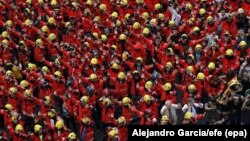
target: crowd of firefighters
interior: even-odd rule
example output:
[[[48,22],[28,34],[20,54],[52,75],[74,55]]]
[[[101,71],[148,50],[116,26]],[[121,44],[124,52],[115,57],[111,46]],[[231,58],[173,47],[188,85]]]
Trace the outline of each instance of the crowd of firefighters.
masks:
[[[98,140],[96,134],[103,134],[102,139],[106,140],[127,141],[127,125],[141,125],[196,124],[205,119],[205,124],[243,124],[241,113],[250,110],[250,75],[247,68],[250,62],[250,0],[0,0],[0,79],[0,140],[11,140],[15,141],[30,140],[35,141],[48,140],[69,141],[76,140],[87,141]]]

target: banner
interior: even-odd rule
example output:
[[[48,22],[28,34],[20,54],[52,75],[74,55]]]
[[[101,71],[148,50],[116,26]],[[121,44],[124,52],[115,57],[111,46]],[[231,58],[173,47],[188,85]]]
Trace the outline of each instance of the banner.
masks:
[[[250,138],[248,134],[250,130],[250,126],[213,126],[187,125],[183,126],[179,125],[173,126],[174,125],[156,126],[132,126],[132,125],[128,127],[129,132],[128,133],[128,139],[132,141],[134,140],[141,141],[166,141],[169,139],[173,140],[171,139],[190,140],[197,140],[201,141],[203,139],[212,141],[211,139],[222,141],[223,140],[229,140],[250,141]]]

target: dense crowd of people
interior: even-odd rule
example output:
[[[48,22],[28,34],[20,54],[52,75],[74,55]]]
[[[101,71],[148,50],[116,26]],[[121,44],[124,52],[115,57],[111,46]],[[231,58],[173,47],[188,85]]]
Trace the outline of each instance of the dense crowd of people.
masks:
[[[232,125],[249,124],[250,106],[250,0],[0,0],[0,79],[0,140],[11,140],[15,141],[30,140],[35,141],[64,140],[71,141],[75,140],[84,141],[100,140],[123,141],[127,140],[128,125],[165,125],[194,124],[217,125],[223,124]]]

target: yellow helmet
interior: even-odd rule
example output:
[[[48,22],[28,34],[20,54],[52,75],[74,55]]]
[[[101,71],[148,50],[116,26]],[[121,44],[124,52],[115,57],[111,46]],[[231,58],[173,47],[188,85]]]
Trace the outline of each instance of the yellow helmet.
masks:
[[[163,123],[163,124],[168,122],[169,120],[168,116],[167,115],[163,115],[161,119],[161,123]]]
[[[103,101],[103,104],[106,105],[110,105],[111,104],[111,100],[109,98],[105,98]]]
[[[93,20],[95,23],[99,23],[101,18],[100,16],[95,16]]]
[[[79,3],[75,1],[74,1],[70,4],[74,7],[78,7]]]
[[[137,5],[138,4],[140,4],[144,3],[144,0],[136,0]]]
[[[56,35],[54,33],[50,33],[48,37],[49,40],[52,41],[56,39]]]
[[[13,22],[11,20],[7,20],[9,21],[6,21],[6,26],[11,27],[13,26]]]
[[[116,129],[114,128],[108,132],[108,136],[112,139],[116,137],[117,135],[118,134]]]
[[[196,86],[194,84],[190,84],[188,87],[188,91],[191,92],[192,92],[196,91]]]
[[[92,73],[89,77],[90,80],[96,80],[97,78],[96,74]]]
[[[9,76],[13,76],[13,74],[11,70],[7,70],[9,71],[6,71],[5,75],[11,77]]]
[[[128,3],[128,1],[126,0],[121,0],[120,3],[122,5],[127,5]]]
[[[50,4],[53,6],[57,5],[57,0],[52,0]]]
[[[32,0],[26,0],[27,5],[28,4],[31,4],[32,2]]]
[[[2,37],[5,38],[9,38],[10,37],[8,32],[7,31],[3,31],[1,34]]]
[[[17,120],[18,116],[19,115],[16,114],[12,115],[11,120],[12,121],[13,121]]]
[[[167,67],[172,68],[173,66],[171,62],[167,62],[166,65]]]
[[[68,27],[72,24],[70,22],[66,22],[64,23],[65,27]]]
[[[238,11],[239,14],[243,14],[244,13],[244,9],[243,8],[239,8]]]
[[[116,27],[120,27],[121,25],[121,21],[120,20],[116,20],[116,24],[115,22]]]
[[[38,4],[43,4],[44,2],[44,0],[38,0]]]
[[[74,140],[77,139],[76,134],[74,132],[71,132],[70,134],[69,132],[68,139]]]
[[[24,23],[25,26],[29,26],[32,25],[32,21],[30,19],[26,19]]]
[[[188,35],[187,34],[183,34],[182,33],[181,38],[188,38]]]
[[[56,115],[56,111],[54,109],[50,109],[47,114],[49,118],[54,118]]]
[[[23,126],[21,124],[17,124],[15,127],[15,131],[18,132],[19,132],[23,131]]]
[[[170,27],[173,27],[175,25],[175,21],[174,20],[170,20],[168,24],[169,24]]]
[[[56,71],[55,73],[54,71],[54,75],[58,77],[62,77],[62,73],[60,71]]]
[[[41,45],[43,44],[42,38],[41,40],[40,38],[36,40],[36,44]]]
[[[125,75],[126,76],[124,72],[119,72],[118,76],[116,77],[120,80],[121,80],[125,79]]]
[[[17,92],[17,88],[15,87],[11,87],[10,89],[9,87],[9,91],[12,95],[13,94]]]
[[[48,26],[44,25],[46,26],[42,26],[41,31],[42,29],[42,32],[46,33],[46,32],[50,31],[49,30]]]
[[[139,71],[135,70],[134,72],[133,70],[133,74],[140,74]]]
[[[239,47],[242,48],[246,48],[247,46],[247,45],[246,41],[242,41],[239,43]]]
[[[113,69],[119,70],[117,69],[119,69],[119,65],[117,63],[113,63],[111,67]]]
[[[28,8],[25,8],[25,12],[30,13],[32,11]]]
[[[191,10],[192,9],[192,5],[189,3],[188,3],[184,6],[188,9]]]
[[[208,65],[208,69],[213,70],[215,69],[215,63],[214,62],[210,62]]]
[[[158,15],[158,19],[162,20],[163,21],[165,19],[165,15],[163,13],[159,13]]]
[[[107,40],[107,36],[103,34],[101,36],[101,40],[104,42],[108,41]]]
[[[202,7],[199,11],[199,14],[202,15],[206,14],[206,10],[203,8]]]
[[[167,83],[169,82],[165,83],[163,87],[165,91],[169,91],[173,88],[172,87],[171,83]]]
[[[127,13],[126,12],[125,17],[126,20],[130,18],[131,14]]]
[[[149,28],[145,27],[143,30],[143,34],[148,35],[150,32]]]
[[[89,5],[93,5],[94,1],[92,0],[87,0],[86,4]]]
[[[5,106],[4,106],[8,111],[12,111],[14,109],[12,105],[10,104],[5,104]]]
[[[118,13],[116,11],[111,14],[111,15],[113,18],[117,18],[118,17]]]
[[[172,54],[174,53],[174,52],[173,48],[170,47],[166,49]]]
[[[186,69],[187,72],[189,73],[193,73],[194,71],[194,70],[193,66],[188,66]]]
[[[117,46],[115,45],[111,45],[111,48],[117,50]]]
[[[122,54],[122,60],[126,60],[128,58],[129,54],[127,51],[124,51]]]
[[[140,23],[138,22],[134,22],[133,25],[133,29],[135,29],[135,30],[140,28]]]
[[[91,61],[92,66],[93,65],[97,65],[98,63],[98,59],[96,58],[92,58]]]
[[[41,70],[43,71],[41,72],[49,72],[49,68],[47,66],[43,66]]]
[[[157,19],[154,18],[150,20],[150,24],[152,25],[156,25],[157,23]]]
[[[226,52],[226,54],[224,55],[228,56],[232,56],[234,52],[233,51],[232,49],[227,49]]]
[[[204,73],[200,72],[197,74],[197,79],[200,80],[204,80],[205,78],[205,77]]]
[[[188,119],[188,120],[192,119],[192,113],[190,112],[186,112],[184,116],[184,119]]]
[[[105,4],[101,4],[100,6],[99,4],[99,9],[102,11],[106,11],[107,9],[106,5]]]
[[[189,57],[187,58],[191,58],[193,61],[195,59],[193,54],[191,54],[187,56]]]
[[[150,89],[154,86],[153,85],[152,81],[147,81],[145,84],[145,88],[148,89]]]
[[[85,96],[87,95],[83,96],[82,96],[80,100],[80,101],[85,103],[89,103],[89,96]]]
[[[197,51],[200,51],[202,49],[202,45],[201,44],[197,44],[195,47],[196,52]]]
[[[34,132],[36,133],[42,129],[42,126],[38,124],[37,123],[34,127]]]
[[[212,16],[208,16],[207,19],[208,22],[213,20],[213,17]]]
[[[144,12],[142,13],[142,17],[145,21],[146,20],[150,17],[148,12]]]
[[[159,10],[161,8],[161,4],[160,3],[156,3],[158,4],[155,4],[154,8],[155,10]]]
[[[188,22],[190,26],[191,25],[194,23],[195,19],[193,18],[189,18]]]
[[[31,97],[32,95],[31,91],[28,89],[24,91],[24,95],[28,97]]]
[[[55,127],[58,129],[62,129],[64,126],[64,121],[62,120],[58,120],[56,123]]]
[[[143,4],[144,2],[144,0],[136,0],[136,3],[139,4]]]
[[[200,28],[196,26],[193,28],[193,32],[199,32],[200,30]]]
[[[36,65],[32,63],[28,63],[28,69],[31,70],[31,71],[36,69]]]
[[[144,103],[145,102],[149,102],[150,100],[150,96],[146,94],[146,95],[143,96]]]
[[[4,41],[3,39],[1,43],[4,45],[8,45],[8,42],[10,42],[6,39],[4,39]]]
[[[93,32],[93,34],[92,34],[95,39],[98,39],[99,37],[98,33],[97,32]]]
[[[124,97],[122,100],[122,104],[125,106],[130,104],[131,101],[129,97]]]
[[[136,61],[140,62],[144,62],[143,61],[142,57],[138,57],[137,56]]]
[[[45,98],[45,102],[46,100],[49,104],[51,102],[51,98],[52,97],[48,96],[43,97]]]
[[[126,40],[126,35],[124,34],[120,34],[119,36],[119,40]]]
[[[82,118],[81,122],[82,120],[82,124],[83,122],[85,124],[90,123],[91,119],[89,117],[86,117]]]
[[[60,59],[62,58],[56,58],[54,62],[56,65],[61,65],[61,60]]]
[[[122,124],[126,123],[126,120],[124,116],[120,116],[117,121],[118,121],[119,124]]]
[[[28,81],[24,80],[23,79],[20,83],[20,86],[24,88],[25,88],[29,85]]]
[[[49,17],[48,19],[48,23],[51,24],[55,24],[55,20],[54,17]]]

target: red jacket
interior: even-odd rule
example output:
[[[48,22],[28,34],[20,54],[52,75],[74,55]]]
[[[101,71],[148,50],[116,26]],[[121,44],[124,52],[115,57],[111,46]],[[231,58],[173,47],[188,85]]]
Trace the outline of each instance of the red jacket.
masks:
[[[35,109],[38,104],[41,105],[41,103],[40,99],[35,98],[31,100],[25,99],[23,100],[22,107],[22,112],[27,114],[30,115],[35,113]]]
[[[118,141],[127,141],[128,139],[128,128],[123,126],[119,127],[118,128],[118,135],[120,140]]]
[[[236,57],[235,55],[234,59],[230,60],[224,57],[221,61],[222,65],[222,68],[221,69],[223,73],[225,73],[229,71],[230,70],[234,70],[234,71],[238,69],[240,66],[239,57]]]
[[[110,105],[106,106],[102,104],[104,103],[99,103],[99,104],[101,107],[102,108],[101,117],[102,122],[107,124],[108,123],[112,124],[115,123],[114,115],[115,111],[115,109],[114,105]]]
[[[46,54],[45,50],[40,48],[41,47],[35,47],[34,52],[34,58],[36,62],[41,62],[45,61],[45,58]]]
[[[94,131],[93,127],[89,126],[81,125],[79,132],[80,130],[80,136],[81,140],[88,141],[93,141],[94,139]],[[82,135],[84,132],[84,136],[82,140]]]
[[[84,117],[88,117],[92,115],[92,110],[89,106],[91,105],[82,106],[79,102],[76,106],[76,110],[75,108],[76,112],[76,115],[75,115],[77,118],[77,122],[78,120],[79,124]]]
[[[129,122],[133,120],[136,116],[138,117],[142,116],[142,113],[134,107],[132,106],[131,108],[122,106],[122,115],[120,116],[124,116],[127,122]]]
[[[41,140],[40,135],[36,134],[32,134],[30,138],[32,141],[52,141],[53,140],[52,136],[48,133],[44,133],[42,134],[42,138]]]
[[[207,90],[208,94],[210,97],[214,97],[218,96],[224,92],[225,88],[225,84],[222,82],[221,82],[217,85],[213,85],[215,84],[211,83],[207,86]]]
[[[56,141],[65,141],[67,138],[69,133],[67,133],[69,132],[64,130],[60,131],[56,130],[54,131],[53,140]]]

